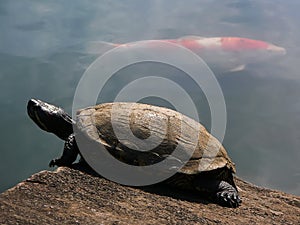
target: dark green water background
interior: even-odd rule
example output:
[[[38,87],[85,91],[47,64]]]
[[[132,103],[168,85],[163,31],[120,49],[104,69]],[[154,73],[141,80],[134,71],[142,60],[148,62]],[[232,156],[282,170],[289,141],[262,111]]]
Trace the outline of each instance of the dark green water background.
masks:
[[[78,82],[86,68],[96,57],[84,51],[78,51],[83,44],[93,41],[103,41],[119,43],[149,39],[177,38],[188,35],[211,36],[239,36],[268,41],[286,48],[288,54],[276,61],[266,62],[242,72],[221,74],[217,77],[224,94],[227,108],[227,124],[226,135],[223,143],[237,167],[237,175],[256,184],[300,195],[300,171],[299,167],[300,151],[300,73],[298,68],[300,64],[300,2],[296,0],[239,0],[193,0],[189,1],[175,0],[161,1],[157,0],[145,1],[134,0],[96,1],[13,1],[5,0],[0,2],[0,113],[1,134],[0,145],[1,152],[0,163],[0,192],[5,190],[34,173],[47,168],[49,161],[61,153],[63,142],[57,138],[38,129],[26,115],[26,105],[29,98],[36,97],[60,105],[70,113],[74,93]],[[210,124],[209,110],[205,98],[191,86],[189,91],[197,103],[201,121],[209,128]],[[120,78],[108,88],[103,101],[112,101],[111,90],[117,90],[124,81]],[[166,103],[157,101],[159,105]]]

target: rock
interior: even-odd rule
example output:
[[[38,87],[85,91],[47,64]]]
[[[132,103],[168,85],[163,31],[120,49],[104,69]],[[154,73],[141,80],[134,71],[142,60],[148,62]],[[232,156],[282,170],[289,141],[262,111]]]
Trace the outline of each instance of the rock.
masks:
[[[243,202],[238,209],[226,208],[202,199],[195,193],[188,193],[170,188],[163,185],[155,185],[150,187],[138,188],[123,186],[94,175],[84,172],[80,168],[74,169],[62,167],[54,171],[42,171],[36,174],[0,195],[0,224],[265,224],[299,224],[300,218],[300,197],[274,190],[258,187],[235,177],[235,180],[240,189],[240,194]]]

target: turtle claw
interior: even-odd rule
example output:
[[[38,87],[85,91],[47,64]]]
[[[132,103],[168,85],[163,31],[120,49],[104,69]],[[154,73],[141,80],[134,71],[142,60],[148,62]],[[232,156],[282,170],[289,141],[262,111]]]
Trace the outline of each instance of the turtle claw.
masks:
[[[217,196],[217,200],[220,205],[228,207],[234,208],[238,207],[241,203],[242,201],[239,197],[237,193],[238,192],[234,192],[224,191],[222,192],[218,192],[216,196]]]
[[[54,159],[49,162],[49,167],[52,167],[59,166],[57,167],[61,166],[65,166],[63,165],[68,166],[65,162],[64,164],[63,162],[59,157],[58,159]]]
[[[57,159],[54,159],[49,162],[49,167],[53,167],[57,165]]]

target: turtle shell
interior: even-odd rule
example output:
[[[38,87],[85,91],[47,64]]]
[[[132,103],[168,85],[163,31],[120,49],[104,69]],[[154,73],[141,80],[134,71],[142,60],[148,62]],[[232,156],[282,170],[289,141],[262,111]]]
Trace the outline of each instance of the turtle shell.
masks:
[[[192,119],[176,111],[162,107],[139,103],[115,102],[113,103],[106,103],[78,110],[76,118],[76,132],[80,132],[86,138],[105,146],[113,156],[127,163],[135,165],[144,165],[156,163],[164,159],[173,152],[175,148],[179,147],[182,154],[186,154],[191,156],[182,168],[178,172],[186,174],[197,174],[203,171],[209,171],[227,167],[230,171],[235,172],[235,167],[221,143],[206,130],[204,126]],[[148,151],[149,144],[155,146]],[[136,144],[137,139],[140,140],[138,147]],[[145,151],[136,151],[137,149],[144,149]],[[127,132],[129,128],[132,132]]]

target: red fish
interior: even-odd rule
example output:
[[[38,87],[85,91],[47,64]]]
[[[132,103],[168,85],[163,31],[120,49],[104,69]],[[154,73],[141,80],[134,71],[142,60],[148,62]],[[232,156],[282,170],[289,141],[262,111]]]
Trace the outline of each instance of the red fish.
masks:
[[[277,56],[281,56],[286,54],[286,49],[264,41],[240,37],[209,37],[187,36],[177,39],[168,39],[158,40],[180,45],[189,49],[200,56],[210,67],[222,72],[229,72],[240,71],[245,69],[246,65],[267,61]],[[96,53],[102,54],[111,48],[116,47],[123,46],[125,47],[135,43],[123,44],[118,44],[103,42],[94,42],[88,45],[86,49],[89,53],[98,54]],[[106,46],[104,49],[103,45]]]
[[[194,36],[182,37],[184,38],[166,40],[166,41],[178,44],[190,49],[191,50],[214,50],[233,51],[266,50],[277,52],[285,54],[285,49],[263,41],[246,38],[238,37],[213,37],[209,38]]]
[[[217,67],[221,68],[224,72],[229,71],[239,71],[244,69],[247,64],[255,63],[259,62],[263,62],[272,58],[276,56],[285,55],[286,53],[285,48],[277,46],[273,44],[259,40],[252,39],[239,37],[216,37],[206,38],[195,36],[189,36],[183,38],[177,39],[165,40],[169,42],[178,44],[187,48],[191,50],[196,53],[204,59],[209,66]]]

